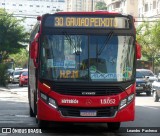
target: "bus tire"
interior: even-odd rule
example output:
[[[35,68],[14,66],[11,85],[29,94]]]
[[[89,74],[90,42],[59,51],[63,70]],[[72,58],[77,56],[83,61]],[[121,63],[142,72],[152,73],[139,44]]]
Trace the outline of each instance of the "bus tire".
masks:
[[[47,121],[42,120],[38,120],[37,118],[38,128],[46,129],[48,125],[47,122]]]
[[[120,126],[121,123],[119,122],[108,122],[107,125],[108,125],[108,129],[111,130],[119,130]]]

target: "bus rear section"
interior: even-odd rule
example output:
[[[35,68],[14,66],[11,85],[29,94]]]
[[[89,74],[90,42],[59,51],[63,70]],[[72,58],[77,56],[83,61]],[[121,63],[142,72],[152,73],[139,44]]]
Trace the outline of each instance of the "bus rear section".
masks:
[[[119,129],[121,122],[134,120],[135,112],[135,71],[136,55],[135,30],[132,17],[116,13],[102,12],[64,12],[66,13],[47,14],[42,16],[40,22],[36,24],[31,34],[30,56],[29,63],[29,88],[28,93],[30,109],[30,115],[37,117],[39,127],[44,126],[46,121],[61,122],[94,122],[107,123],[110,129]]]

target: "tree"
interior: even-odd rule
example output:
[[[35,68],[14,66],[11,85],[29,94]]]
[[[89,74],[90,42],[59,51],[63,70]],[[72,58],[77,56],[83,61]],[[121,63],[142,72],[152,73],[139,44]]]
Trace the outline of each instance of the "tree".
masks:
[[[160,40],[159,42],[160,34],[160,21],[154,22],[155,23],[150,23],[146,21],[147,22],[145,22],[138,26],[137,31],[137,41],[141,44],[142,48],[142,52],[143,58],[146,58],[146,60],[149,60],[154,62],[156,66],[157,65],[160,61],[159,57],[156,57],[160,55]]]
[[[152,54],[153,54],[154,51],[155,53],[155,49],[153,45],[152,38],[151,39],[152,35],[151,31],[152,27],[149,23],[150,22],[144,22],[144,23],[140,25],[137,29],[137,41],[141,44],[142,48],[142,53],[145,58],[150,59]]]
[[[19,53],[9,55],[11,56],[8,56],[14,60],[14,66],[17,67],[22,67],[22,68],[26,66],[28,62],[28,55],[29,55],[27,50],[25,49],[20,49]]]
[[[8,81],[7,70],[7,64],[1,64],[0,67],[0,86],[7,86]]]
[[[96,2],[96,4],[95,9],[98,10],[107,10],[106,3],[101,1],[100,1]]]
[[[9,56],[9,54],[18,53],[22,47],[23,49],[24,47],[23,43],[27,42],[28,36],[29,35],[25,32],[25,28],[21,25],[21,22],[24,20],[19,20],[12,16],[12,14],[7,13],[5,10],[1,9],[0,10],[0,54],[2,54],[2,60],[4,60],[8,58]]]
[[[156,22],[152,29],[152,36],[153,34],[152,39],[154,40],[154,44],[159,48],[160,48],[160,39],[159,41],[160,37],[160,20]]]
[[[23,48],[25,48],[26,47],[22,44],[28,41],[28,35],[25,31],[25,29],[21,24],[21,23],[23,20],[24,19],[19,20],[12,16],[14,15],[7,13],[4,9],[0,9],[0,55],[2,59],[0,65],[0,85],[5,86],[7,83],[7,78],[8,78],[7,74],[7,70],[8,66],[6,62],[6,60],[8,60],[9,55],[12,54],[17,53]]]

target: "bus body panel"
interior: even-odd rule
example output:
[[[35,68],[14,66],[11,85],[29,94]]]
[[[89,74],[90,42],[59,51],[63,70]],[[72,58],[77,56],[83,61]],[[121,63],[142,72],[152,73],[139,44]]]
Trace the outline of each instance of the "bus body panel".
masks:
[[[130,87],[125,91],[120,94],[112,96],[77,96],[61,95],[57,93],[56,93],[46,86],[39,82],[39,86],[38,86],[41,91],[39,92],[41,93],[42,92],[48,95],[49,97],[54,99],[55,100],[56,100],[58,106],[77,108],[80,107],[85,109],[96,108],[102,108],[115,106],[119,107],[120,101],[127,97],[129,95],[134,93],[135,88],[135,84]],[[58,121],[63,122],[61,121],[68,122],[86,122],[86,118],[87,120],[87,122],[115,122],[130,121],[134,120],[135,106],[135,98],[125,107],[117,111],[116,116],[114,117],[88,117],[90,118],[84,117],[76,117],[70,116],[72,117],[63,116],[60,111],[52,107],[46,103],[44,102],[42,98],[40,98],[40,93],[39,96],[39,97],[37,105],[39,110],[38,111],[38,118],[39,120]],[[103,100],[109,100],[115,100],[115,101],[114,105],[113,103],[103,103]],[[78,100],[78,103],[67,102],[67,100]],[[63,100],[66,100],[66,101],[63,102]],[[90,103],[87,102],[89,101]]]
[[[29,94],[30,106],[37,117],[38,120],[42,120],[60,122],[116,122],[133,121],[135,117],[135,82],[133,78],[134,83],[128,88],[122,92],[116,95],[108,96],[107,95],[103,96],[80,96],[66,95],[55,92],[51,87],[46,84],[40,82],[39,71],[39,67],[35,68],[33,62],[33,61],[30,57],[29,66]],[[41,97],[41,93],[42,93],[55,100],[56,100],[58,107],[69,107],[86,109],[97,108],[114,107],[118,107],[117,113],[112,117],[85,117],[63,116],[60,111],[52,107],[44,101]],[[96,15],[112,16],[113,17],[118,15],[119,17],[124,16],[118,13],[100,12],[91,12],[85,13],[81,12],[75,13],[77,12],[67,13],[69,12],[64,12],[62,13],[58,13],[59,15],[63,14],[64,15],[75,15],[73,16],[81,15],[85,15],[94,17],[94,13]],[[48,28],[44,29],[43,28],[43,24],[38,25],[40,26],[37,25],[33,31],[31,37],[31,42],[33,41],[35,37],[34,37],[36,33],[39,33],[40,37],[43,35]],[[121,109],[119,109],[120,101],[132,94],[134,94],[134,97],[132,101],[126,106]],[[123,29],[120,31],[119,29],[115,30],[114,29],[106,30],[100,30],[104,32],[102,33],[108,32],[108,34],[110,30],[116,31],[119,34],[123,33]],[[126,29],[127,34],[131,33],[135,39],[135,33],[133,33],[133,28],[129,29]],[[94,29],[92,28],[93,31],[98,33],[96,34],[99,35],[100,31],[96,31],[99,29]],[[87,29],[86,33],[90,34],[91,33],[91,29]],[[73,103],[73,101],[69,102],[68,100],[76,100],[76,103]],[[40,40],[38,40],[38,45],[41,46]],[[108,100],[115,100],[111,102],[111,103],[106,100],[110,99]],[[59,31],[59,30],[64,28],[60,28],[54,31]],[[41,59],[39,54],[37,60]],[[65,29],[70,32],[69,28]],[[45,17],[43,15],[42,19],[44,18],[45,21]],[[51,29],[50,33],[54,32]],[[79,28],[79,33],[81,33],[80,29]],[[133,21],[132,23],[132,24],[134,28]],[[54,85],[54,80],[53,83]],[[72,86],[73,82],[71,85]]]
[[[135,114],[135,100],[132,101],[128,106],[124,108],[119,111],[118,112],[115,117],[111,118],[100,117],[98,118],[87,117],[89,118],[85,117],[63,117],[60,112],[55,109],[54,109],[48,105],[40,99],[38,101],[38,110],[39,108],[37,116],[39,120],[43,120],[59,122],[102,122],[100,123],[105,122],[120,122],[129,121],[133,121],[135,117],[134,112]]]
[[[117,95],[103,96],[79,96],[65,95],[59,94],[50,89],[46,87],[41,83],[39,81],[39,86],[38,86],[40,93],[41,93],[45,94],[51,98],[55,99],[58,105],[61,106],[65,106],[82,107],[97,107],[114,106],[119,106],[120,101],[127,97],[128,95],[133,94],[134,94],[135,86],[135,84],[133,85],[125,91]],[[109,100],[113,100],[115,101],[105,102],[103,101],[104,99]],[[74,100],[76,101],[77,99],[77,102],[69,102],[66,100]],[[89,104],[87,104],[86,100],[91,100],[91,103]]]

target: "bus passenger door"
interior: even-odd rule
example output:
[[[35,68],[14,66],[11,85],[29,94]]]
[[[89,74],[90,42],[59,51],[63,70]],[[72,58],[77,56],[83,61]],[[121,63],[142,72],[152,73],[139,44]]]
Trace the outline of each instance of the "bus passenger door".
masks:
[[[28,89],[29,93],[28,91],[29,97],[30,110],[30,114],[31,116],[35,116],[37,111],[37,105],[36,107],[37,97],[37,81],[36,76],[37,78],[37,74],[36,72],[38,67],[38,63],[35,61],[37,61],[38,49],[38,44],[37,39],[36,37],[32,43],[31,42],[30,49],[29,65],[29,76]]]

